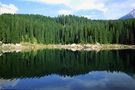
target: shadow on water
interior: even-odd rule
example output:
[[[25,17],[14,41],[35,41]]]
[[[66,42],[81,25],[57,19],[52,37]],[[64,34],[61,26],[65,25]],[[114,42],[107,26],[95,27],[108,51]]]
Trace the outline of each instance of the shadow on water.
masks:
[[[67,50],[58,50],[44,49],[46,50],[33,51],[29,52],[9,53],[5,53],[0,56],[0,78],[7,79],[21,78],[40,77],[48,75],[55,74],[62,76],[70,76],[70,77],[82,74],[90,73],[88,72],[93,71],[102,71],[115,72],[113,71],[119,72],[119,71],[127,73],[133,75],[131,74],[135,73],[135,60],[134,62],[135,56],[135,50],[130,50],[106,51],[101,51],[97,53],[98,52],[90,51],[75,51],[75,52]]]

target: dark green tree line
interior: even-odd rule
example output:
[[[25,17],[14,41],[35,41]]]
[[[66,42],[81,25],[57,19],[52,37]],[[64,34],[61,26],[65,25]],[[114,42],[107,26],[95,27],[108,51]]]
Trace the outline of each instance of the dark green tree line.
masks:
[[[135,19],[121,20],[91,20],[83,17],[79,17],[71,15],[65,16],[64,15],[53,18],[39,15],[31,15],[25,14],[27,15],[19,14],[13,14],[15,15],[7,14],[3,14],[1,15],[0,16],[0,41],[4,42],[5,43],[14,43],[27,42],[34,43],[53,44],[57,44],[62,43],[60,44],[80,43],[96,43],[98,42],[104,44],[109,44],[107,43],[115,44],[113,43],[122,44],[135,44]]]

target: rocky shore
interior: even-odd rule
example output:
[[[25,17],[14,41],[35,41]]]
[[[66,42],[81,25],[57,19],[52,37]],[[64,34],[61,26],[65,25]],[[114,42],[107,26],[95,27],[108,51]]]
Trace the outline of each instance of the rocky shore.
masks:
[[[83,50],[88,51],[94,51],[107,50],[111,50],[126,49],[135,49],[135,45],[129,45],[113,44],[98,44],[100,43],[92,44],[64,44],[66,45],[58,44],[50,44],[46,45],[42,44],[34,44],[26,43],[23,43],[19,44],[2,44],[0,47],[0,53],[13,52],[29,51],[30,50],[46,49],[66,49],[74,51],[79,51]]]

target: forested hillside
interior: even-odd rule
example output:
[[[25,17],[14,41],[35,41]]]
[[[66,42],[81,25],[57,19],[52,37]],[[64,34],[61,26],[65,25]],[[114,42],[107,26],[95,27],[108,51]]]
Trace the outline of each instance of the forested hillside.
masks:
[[[122,44],[135,44],[135,19],[121,20],[90,20],[86,18],[82,17],[72,16],[73,15],[65,16],[59,16],[54,18],[38,15],[28,15],[16,14],[12,15],[8,14],[3,14],[1,15],[0,16],[0,41],[2,41],[4,43],[14,43],[27,42],[34,43],[53,44],[59,44],[82,43],[97,43],[108,44],[108,43],[115,44],[113,43]]]

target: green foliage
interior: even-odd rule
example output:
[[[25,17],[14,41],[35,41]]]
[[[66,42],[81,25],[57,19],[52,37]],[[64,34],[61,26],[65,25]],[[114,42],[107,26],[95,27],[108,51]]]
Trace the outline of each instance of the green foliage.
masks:
[[[123,44],[135,44],[135,19],[121,20],[90,20],[86,18],[82,17],[72,16],[73,15],[64,16],[64,15],[54,18],[38,15],[33,15],[13,14],[15,15],[7,14],[2,14],[4,15],[0,15],[0,41],[2,41],[4,43],[14,43],[27,42],[34,43],[53,44],[59,44],[82,43],[94,43],[98,42],[103,44],[107,44],[109,43],[114,44],[112,43]]]

